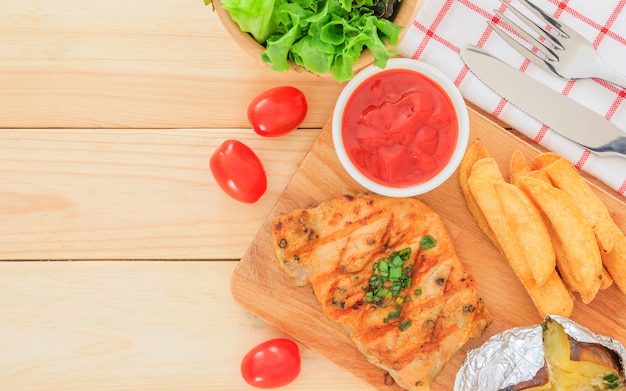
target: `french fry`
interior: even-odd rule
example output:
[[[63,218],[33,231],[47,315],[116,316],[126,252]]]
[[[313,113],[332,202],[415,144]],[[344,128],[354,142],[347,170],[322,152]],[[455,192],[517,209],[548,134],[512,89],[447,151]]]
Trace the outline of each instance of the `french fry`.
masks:
[[[496,240],[494,234],[486,220],[486,219],[469,189],[468,180],[471,170],[475,162],[482,158],[491,157],[487,150],[479,139],[470,144],[459,166],[459,184],[469,210],[479,227],[494,244],[499,248],[499,245]]]
[[[604,266],[602,267],[601,280],[599,291],[607,289],[612,285],[613,285],[614,281],[607,269]],[[566,259],[566,256],[562,248],[562,244],[558,242],[554,242],[554,247],[557,259]],[[567,269],[558,270],[563,274],[567,273],[570,271]],[[564,280],[569,280],[573,278],[570,274],[566,277],[564,277]],[[604,263],[605,254],[601,252],[601,256]],[[568,287],[569,290],[575,291],[575,288]]]
[[[540,179],[547,182],[549,181],[547,174],[540,170],[533,170],[529,164],[528,164],[520,150],[516,150],[512,155],[510,160],[509,167],[509,182],[516,185],[521,177],[530,176]]]
[[[550,278],[556,267],[556,258],[550,234],[539,211],[525,193],[512,183],[498,182],[493,185],[500,200],[503,205],[504,212],[514,233],[517,237],[522,247],[527,264],[537,285],[544,285]]]
[[[529,165],[526,160],[521,151],[515,150],[512,155],[509,164],[509,183],[516,184],[520,178],[529,174],[531,170]]]
[[[561,155],[553,152],[546,152],[538,154],[531,162],[530,165],[531,170],[540,170],[546,166],[558,160],[562,157]]]
[[[527,193],[549,219],[557,258],[557,266],[566,285],[580,294],[583,303],[587,304],[594,299],[601,285],[602,271],[602,261],[592,228],[587,222],[579,208],[566,193],[536,178],[526,177],[520,179],[519,185],[522,190]]]
[[[500,250],[506,257],[519,278],[523,280],[534,280],[532,274],[526,262],[524,251],[507,218],[502,204],[494,186],[495,183],[505,183],[504,179],[497,164],[493,158],[490,157],[477,160],[472,167],[468,180],[468,187],[478,206],[482,212]]]
[[[578,291],[578,290],[574,282],[576,277],[572,272],[571,267],[561,267],[557,269],[568,290],[574,292]],[[557,267],[560,265],[564,265],[568,262],[568,258],[566,249],[564,249],[564,244],[559,240],[553,240],[553,247],[555,251]],[[550,225],[550,230],[552,238],[557,238],[553,228]]]
[[[526,259],[526,255],[518,237],[507,217],[494,185],[506,183],[494,159],[489,157],[476,160],[471,169],[467,181],[468,188],[486,220],[491,228],[500,250],[507,260],[512,269],[527,291],[537,310],[542,317],[549,313],[570,316],[573,306],[573,299],[555,270],[553,269],[546,283],[540,286],[536,282]]]
[[[574,303],[574,299],[572,295],[555,269],[546,283],[540,287],[525,287],[538,312],[542,318],[549,314],[553,314],[568,317],[572,314]]]
[[[613,226],[613,236],[614,240],[611,252],[601,254],[604,266],[612,278],[615,284],[622,292],[626,294],[626,238],[618,226]]]
[[[563,157],[554,153],[544,153],[537,156],[532,163],[532,167],[545,172],[554,186],[564,191],[579,207],[585,218],[592,227],[600,250],[606,253],[610,252],[613,246],[614,234],[613,228],[615,224],[607,208],[592,190],[587,183],[572,164]]]
[[[608,289],[611,285],[613,285],[614,281],[607,269],[603,265],[602,275],[602,279],[600,287],[600,290],[604,290]],[[604,255],[603,257],[603,263],[604,261]],[[602,252],[601,255],[603,255]]]
[[[504,256],[526,290],[540,315],[553,314],[569,316],[573,310],[574,297],[570,292],[578,292],[582,301],[586,304],[592,301],[600,290],[608,289],[614,283],[622,292],[626,293],[626,237],[613,220],[608,210],[574,166],[561,155],[551,152],[539,154],[529,164],[520,150],[512,154],[509,164],[509,182],[505,181],[496,162],[490,155],[480,140],[476,140],[469,148],[459,170],[460,186],[469,208],[479,226]]]

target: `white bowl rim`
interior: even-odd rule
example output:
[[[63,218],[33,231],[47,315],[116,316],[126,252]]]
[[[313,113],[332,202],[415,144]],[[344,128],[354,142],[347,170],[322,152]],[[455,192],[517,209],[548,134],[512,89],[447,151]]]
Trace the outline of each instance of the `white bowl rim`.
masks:
[[[443,73],[433,66],[418,60],[407,58],[391,58],[384,69],[371,65],[358,72],[345,86],[338,97],[333,113],[332,124],[332,137],[335,151],[342,165],[353,179],[368,190],[384,196],[397,197],[406,197],[419,195],[431,191],[446,181],[456,170],[460,164],[468,145],[470,124],[467,106],[460,92],[451,80]],[[425,182],[414,186],[402,187],[389,187],[376,182],[365,176],[352,162],[345,151],[342,135],[342,126],[343,112],[348,99],[357,87],[361,85],[365,80],[374,75],[391,69],[405,69],[415,71],[429,78],[441,87],[448,95],[454,107],[458,123],[458,136],[457,145],[449,162],[436,176]]]

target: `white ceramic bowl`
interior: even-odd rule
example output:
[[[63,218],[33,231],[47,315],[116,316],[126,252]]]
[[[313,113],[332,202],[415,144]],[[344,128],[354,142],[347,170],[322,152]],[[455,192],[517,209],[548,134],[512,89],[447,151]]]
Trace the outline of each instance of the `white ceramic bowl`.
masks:
[[[425,193],[434,189],[446,181],[457,169],[467,148],[469,137],[469,118],[466,104],[462,96],[450,79],[434,67],[416,60],[405,58],[394,58],[389,60],[385,69],[381,69],[372,65],[359,72],[352,80],[348,82],[338,98],[334,111],[332,122],[332,136],[335,150],[341,163],[345,169],[355,181],[370,191],[386,196],[399,197],[413,196]],[[445,166],[433,177],[422,183],[406,186],[392,186],[382,184],[378,181],[372,180],[357,168],[348,155],[345,148],[343,138],[343,125],[344,111],[349,100],[357,88],[371,77],[382,72],[386,72],[392,69],[402,69],[414,71],[431,80],[447,94],[452,104],[457,118],[458,128],[458,136],[454,150],[451,157]]]

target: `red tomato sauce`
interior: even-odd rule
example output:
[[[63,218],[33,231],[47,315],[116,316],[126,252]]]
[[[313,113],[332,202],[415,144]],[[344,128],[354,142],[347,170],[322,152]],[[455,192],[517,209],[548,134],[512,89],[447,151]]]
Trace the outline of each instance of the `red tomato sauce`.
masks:
[[[362,173],[379,184],[398,187],[408,187],[427,181],[439,173],[452,157],[456,144],[458,133],[458,122],[452,102],[442,88],[429,78],[414,71],[402,69],[391,69],[374,75],[357,88],[347,102],[343,117],[343,141],[349,158]]]

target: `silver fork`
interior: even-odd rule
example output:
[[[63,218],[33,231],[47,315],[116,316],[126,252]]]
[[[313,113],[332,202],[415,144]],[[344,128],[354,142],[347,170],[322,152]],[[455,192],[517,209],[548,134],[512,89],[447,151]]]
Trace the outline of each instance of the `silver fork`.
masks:
[[[612,69],[598,56],[591,43],[578,33],[569,27],[559,22],[529,1],[525,0],[517,0],[533,14],[546,23],[546,27],[540,25],[513,7],[506,0],[500,0],[502,4],[518,18],[530,27],[543,41],[539,40],[497,10],[494,10],[501,20],[508,24],[514,32],[524,38],[527,42],[535,47],[543,56],[534,52],[512,37],[491,21],[487,21],[494,31],[519,53],[539,67],[564,79],[600,78],[622,88],[626,88],[626,77]],[[551,26],[551,32],[547,31],[547,26]]]

